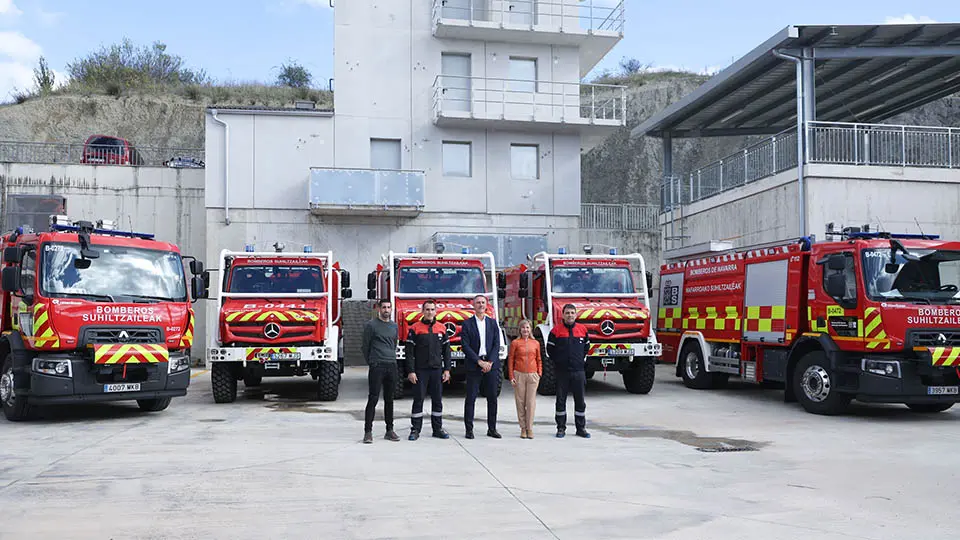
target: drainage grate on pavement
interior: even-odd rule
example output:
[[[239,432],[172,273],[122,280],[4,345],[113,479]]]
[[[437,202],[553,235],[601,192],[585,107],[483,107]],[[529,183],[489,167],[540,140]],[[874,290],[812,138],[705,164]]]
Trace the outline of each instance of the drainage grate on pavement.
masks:
[[[749,446],[724,446],[720,447],[697,447],[696,450],[702,452],[709,453],[732,452],[738,452],[757,451],[760,449]]]

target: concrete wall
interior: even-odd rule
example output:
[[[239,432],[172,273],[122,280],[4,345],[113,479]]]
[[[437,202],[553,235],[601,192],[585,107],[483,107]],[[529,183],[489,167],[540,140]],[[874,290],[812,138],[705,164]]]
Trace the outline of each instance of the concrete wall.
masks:
[[[183,254],[196,256],[208,263],[211,259],[203,259],[206,251],[204,200],[204,170],[139,167],[0,163],[0,188],[4,202],[8,194],[46,194],[66,197],[66,212],[72,219],[113,219],[122,228],[154,233],[159,240],[177,243]],[[198,314],[196,340],[198,345],[204,343],[206,325]],[[194,307],[201,313],[205,302],[200,300]]]

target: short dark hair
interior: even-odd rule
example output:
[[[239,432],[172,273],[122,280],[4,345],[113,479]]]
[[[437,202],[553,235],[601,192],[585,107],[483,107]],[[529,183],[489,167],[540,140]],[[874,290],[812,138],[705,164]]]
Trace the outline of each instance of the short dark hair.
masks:
[[[390,299],[388,298],[382,298],[378,300],[377,299],[376,305],[378,308],[383,306],[385,304],[390,304],[392,303]]]
[[[472,299],[475,300],[481,298],[486,299],[486,295],[482,294],[478,294]]]
[[[567,311],[568,309],[573,310],[576,312],[577,310],[576,306],[572,304],[567,304],[563,306],[562,311],[563,312]]]
[[[432,299],[427,299],[421,304],[421,308],[425,307],[427,304],[431,304],[435,306],[436,306],[436,301]]]

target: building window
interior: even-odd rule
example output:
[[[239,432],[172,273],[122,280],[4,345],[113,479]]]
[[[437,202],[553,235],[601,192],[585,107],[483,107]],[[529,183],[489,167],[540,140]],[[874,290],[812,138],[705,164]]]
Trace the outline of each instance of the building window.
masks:
[[[509,85],[509,90],[515,92],[535,93],[537,88],[537,60],[530,58],[523,58],[511,57],[509,63],[510,80]]]
[[[62,215],[66,213],[66,201],[64,197],[52,195],[18,194],[8,194],[6,200],[6,217],[5,230],[12,230],[22,225],[27,225],[37,231],[46,231],[49,227],[49,215]]]
[[[538,145],[523,144],[511,144],[511,167],[512,177],[516,179],[537,179],[540,177],[539,156],[539,149]]]
[[[371,139],[370,146],[370,167],[373,169],[398,170],[402,169],[401,150],[401,141],[398,139]]]
[[[470,142],[464,142],[444,141],[442,144],[442,163],[444,176],[467,177],[472,176],[472,146]]]

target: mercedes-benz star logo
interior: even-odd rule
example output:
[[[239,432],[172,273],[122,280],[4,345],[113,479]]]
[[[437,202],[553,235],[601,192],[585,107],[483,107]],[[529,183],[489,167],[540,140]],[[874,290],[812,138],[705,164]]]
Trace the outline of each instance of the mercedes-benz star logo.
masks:
[[[281,329],[279,325],[275,323],[268,323],[264,328],[263,332],[265,337],[269,339],[276,339],[280,335]]]
[[[129,339],[129,335],[127,331],[123,330],[118,335],[118,341],[126,343]]]
[[[938,334],[936,340],[938,345],[945,345],[949,342],[947,338],[943,333],[939,333],[941,334]]]
[[[444,324],[445,328],[446,334],[448,338],[453,337],[457,331],[457,327],[455,323],[451,322],[447,322]]]
[[[615,330],[615,323],[611,320],[608,319],[601,322],[600,326],[600,330],[603,334],[608,336],[613,334]]]

